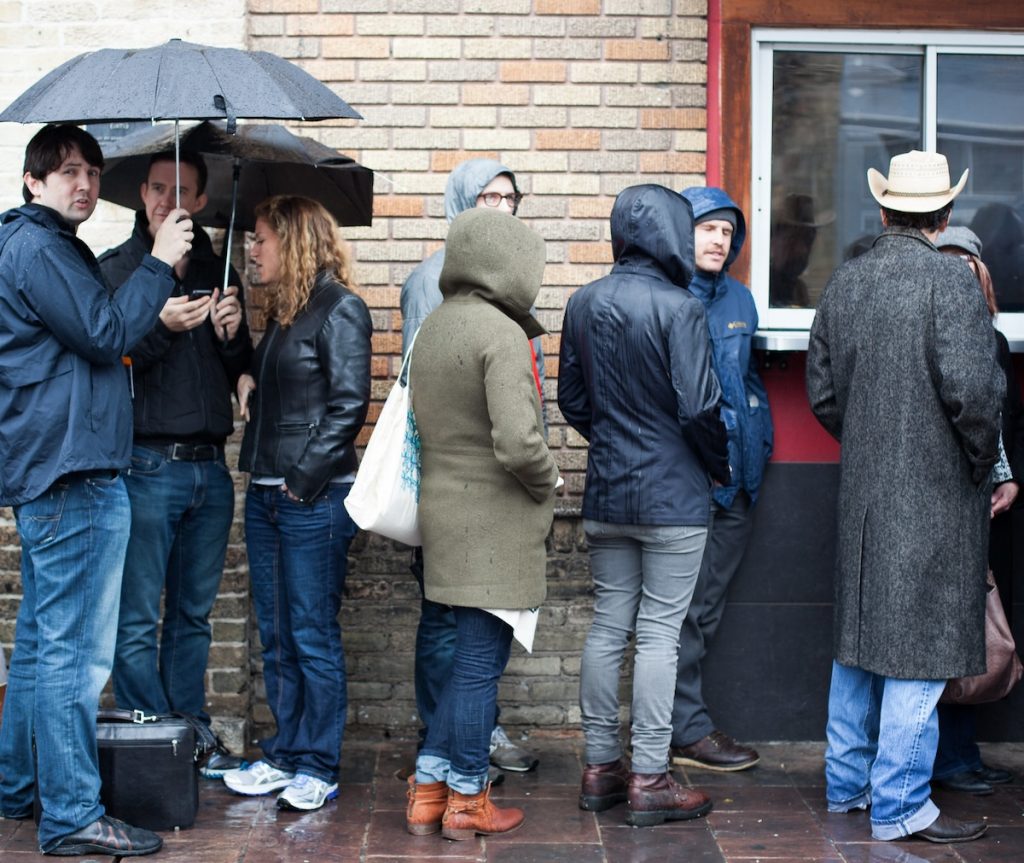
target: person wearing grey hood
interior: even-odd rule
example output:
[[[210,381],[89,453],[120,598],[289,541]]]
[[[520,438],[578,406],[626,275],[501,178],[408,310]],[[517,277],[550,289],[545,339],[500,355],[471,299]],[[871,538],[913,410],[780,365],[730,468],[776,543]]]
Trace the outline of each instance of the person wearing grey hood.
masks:
[[[423,595],[421,606],[421,616],[416,639],[414,680],[417,708],[422,725],[419,741],[425,740],[442,691],[450,675],[455,650],[455,617],[449,606],[432,602]],[[516,215],[522,196],[512,171],[497,161],[489,159],[473,159],[460,163],[450,174],[445,188],[444,203],[446,220],[450,223],[462,212],[478,207],[489,208]],[[403,358],[408,351],[423,321],[443,301],[439,280],[445,260],[445,251],[443,247],[426,259],[411,272],[401,290]],[[534,769],[540,761],[536,756],[511,742],[498,722],[496,717],[491,742],[491,762],[495,767],[516,772],[525,772]],[[541,340],[538,336],[529,342],[533,358],[534,379],[543,406],[544,357],[541,348]],[[423,591],[423,557],[421,549],[415,549],[411,569]]]

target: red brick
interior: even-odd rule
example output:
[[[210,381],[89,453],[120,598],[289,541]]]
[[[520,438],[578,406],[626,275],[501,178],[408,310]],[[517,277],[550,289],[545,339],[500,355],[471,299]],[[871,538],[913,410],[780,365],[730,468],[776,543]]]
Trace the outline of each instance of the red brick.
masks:
[[[412,196],[380,196],[374,195],[373,213],[374,217],[421,217],[424,213],[424,202],[422,197]]]
[[[535,145],[538,150],[599,150],[601,145],[600,132],[595,130],[575,130],[571,131],[563,130],[537,130],[535,137]]]
[[[566,63],[559,61],[509,61],[501,64],[500,71],[500,80],[504,82],[563,82],[567,80],[566,69]]]
[[[616,40],[612,39],[604,41],[605,60],[630,60],[634,61],[653,60],[666,60],[670,59],[669,41],[647,40]]]
[[[702,108],[683,108],[681,109],[645,109],[640,112],[641,129],[706,129],[706,110]]]

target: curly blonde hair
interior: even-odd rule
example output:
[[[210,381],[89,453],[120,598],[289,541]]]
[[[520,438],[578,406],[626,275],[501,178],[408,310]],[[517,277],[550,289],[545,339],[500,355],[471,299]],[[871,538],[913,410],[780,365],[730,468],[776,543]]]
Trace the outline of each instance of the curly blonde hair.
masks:
[[[308,302],[317,274],[326,271],[351,290],[356,287],[350,271],[350,255],[333,218],[321,204],[311,199],[298,196],[279,195],[264,200],[255,209],[255,218],[264,220],[280,241],[281,272],[277,282],[269,287],[266,303],[266,313],[277,321],[281,327],[289,327]]]

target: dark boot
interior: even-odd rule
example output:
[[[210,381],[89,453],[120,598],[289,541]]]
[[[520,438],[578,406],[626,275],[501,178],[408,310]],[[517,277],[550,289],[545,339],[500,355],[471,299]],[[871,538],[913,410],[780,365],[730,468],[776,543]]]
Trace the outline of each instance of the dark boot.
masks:
[[[443,815],[447,807],[448,789],[446,782],[416,783],[414,775],[408,777],[407,831],[413,835],[429,835],[441,831]]]
[[[490,785],[476,795],[465,795],[449,789],[447,808],[443,816],[442,836],[451,840],[471,840],[477,835],[495,835],[509,832],[519,827],[523,822],[525,816],[521,809],[511,807],[499,808],[492,803],[489,798]]]
[[[707,814],[712,808],[712,800],[702,792],[679,785],[670,773],[654,774],[640,774],[630,772],[628,783],[628,809],[625,822],[632,826],[653,826],[668,821],[693,819]]]
[[[583,772],[579,800],[579,809],[597,812],[604,811],[626,800],[630,772],[620,758],[616,761],[602,764],[587,764]]]

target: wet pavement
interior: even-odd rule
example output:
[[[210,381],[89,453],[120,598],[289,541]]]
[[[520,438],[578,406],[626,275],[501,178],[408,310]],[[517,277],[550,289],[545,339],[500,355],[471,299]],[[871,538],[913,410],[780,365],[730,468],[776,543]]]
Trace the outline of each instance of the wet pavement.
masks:
[[[578,783],[582,767],[582,741],[578,738],[533,738],[527,744],[541,756],[540,768],[528,774],[512,774],[491,794],[496,802],[519,806],[527,813],[523,827],[505,836],[454,843],[437,836],[412,837],[404,829],[405,784],[395,778],[395,771],[412,762],[413,743],[346,741],[339,798],[315,813],[281,812],[272,798],[244,798],[230,794],[220,781],[202,781],[200,810],[194,828],[164,835],[164,850],[151,859],[167,863],[383,863],[415,861],[451,861],[457,863],[721,863],[767,861],[774,863],[1021,863],[1024,859],[1024,744],[998,744],[984,747],[986,761],[1015,770],[1018,780],[983,798],[937,791],[934,798],[943,811],[960,818],[986,818],[990,830],[981,840],[957,845],[935,845],[919,841],[888,843],[872,842],[867,814],[834,815],[825,812],[821,744],[758,744],[763,760],[755,769],[736,774],[677,769],[677,779],[709,792],[715,808],[707,818],[640,829],[624,825],[624,805],[596,815],[577,808]],[[0,862],[17,863],[52,860],[37,853],[33,823],[0,821]],[[118,858],[93,855],[76,859],[108,863]]]

